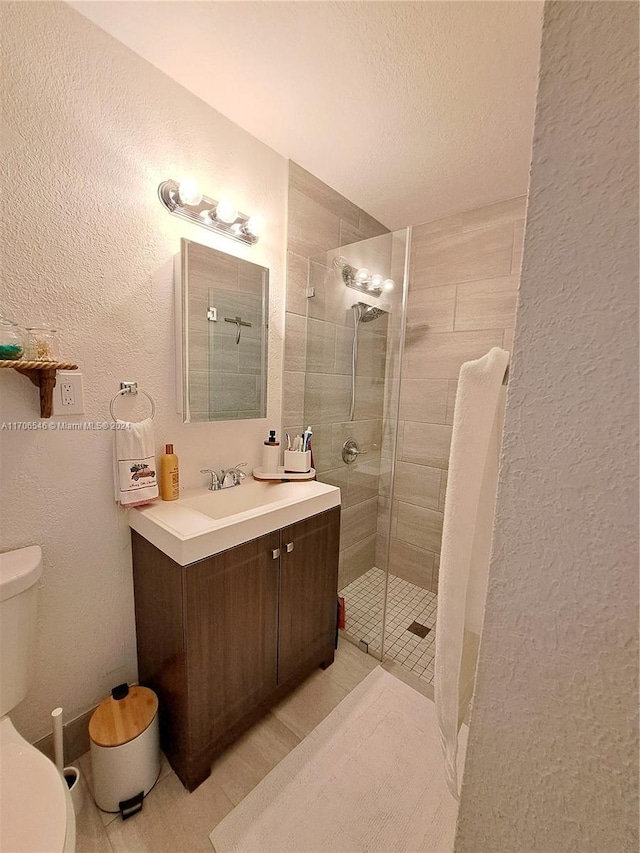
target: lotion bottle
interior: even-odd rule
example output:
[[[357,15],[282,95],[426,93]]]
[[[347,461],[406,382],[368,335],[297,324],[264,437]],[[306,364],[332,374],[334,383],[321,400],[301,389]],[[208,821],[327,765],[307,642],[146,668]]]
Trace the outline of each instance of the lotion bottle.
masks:
[[[169,501],[178,499],[179,495],[179,467],[178,458],[173,452],[173,445],[168,443],[165,447],[165,453],[161,456],[160,463],[160,490],[162,500]]]
[[[264,443],[263,451],[262,468],[263,473],[277,473],[280,457],[280,448],[279,443],[276,439],[276,430],[270,430],[268,439]]]

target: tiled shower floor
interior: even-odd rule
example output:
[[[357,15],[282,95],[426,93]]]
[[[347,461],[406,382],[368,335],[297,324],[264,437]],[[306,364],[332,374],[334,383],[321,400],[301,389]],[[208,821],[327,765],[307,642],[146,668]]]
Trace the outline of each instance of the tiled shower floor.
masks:
[[[389,582],[385,634],[384,657],[393,659],[407,669],[430,683],[433,681],[437,595],[389,573]],[[363,639],[368,645],[370,653],[380,656],[381,627],[385,584],[385,572],[375,566],[339,592],[345,599],[345,633],[356,643]],[[429,629],[426,637],[422,638],[407,629],[415,622]]]

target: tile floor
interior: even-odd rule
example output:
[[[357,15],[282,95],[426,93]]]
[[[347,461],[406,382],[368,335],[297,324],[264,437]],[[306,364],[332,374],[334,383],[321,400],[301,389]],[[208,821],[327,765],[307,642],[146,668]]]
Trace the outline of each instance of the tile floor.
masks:
[[[389,573],[389,579],[384,648],[384,658],[394,660],[413,673],[429,683],[433,682],[435,647],[435,631],[437,604],[437,595]],[[361,640],[369,643],[369,652],[379,656],[382,630],[383,606],[385,587],[385,575],[384,570],[374,567],[341,590],[340,595],[345,597],[345,634],[355,643]],[[415,622],[431,630],[423,638],[407,629]]]
[[[380,663],[373,656],[364,654],[348,642],[341,642],[333,666],[317,671],[220,756],[213,766],[211,776],[192,793],[187,792],[164,759],[159,781],[147,797],[141,813],[124,822],[117,816],[98,811],[91,797],[91,764],[89,752],[79,759],[85,786],[85,805],[77,819],[77,853],[131,853],[136,850],[151,853],[188,853],[192,851],[214,852],[208,837],[214,827],[308,734]]]

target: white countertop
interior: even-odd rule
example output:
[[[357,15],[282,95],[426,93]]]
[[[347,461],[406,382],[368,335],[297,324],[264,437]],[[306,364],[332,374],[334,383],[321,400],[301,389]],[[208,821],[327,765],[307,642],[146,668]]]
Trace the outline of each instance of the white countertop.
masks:
[[[340,505],[340,488],[315,481],[288,482],[284,483],[259,481],[248,478],[239,486],[213,492],[205,488],[182,493],[178,500],[169,502],[161,501],[142,507],[128,510],[128,525],[180,565],[187,565]]]

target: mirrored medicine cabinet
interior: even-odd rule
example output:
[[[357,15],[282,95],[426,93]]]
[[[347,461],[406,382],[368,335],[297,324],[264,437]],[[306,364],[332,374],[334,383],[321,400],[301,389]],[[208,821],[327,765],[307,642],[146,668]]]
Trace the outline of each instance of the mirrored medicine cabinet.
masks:
[[[266,417],[268,341],[269,269],[183,238],[180,253],[175,259],[175,284],[177,407],[185,422],[224,421]]]

